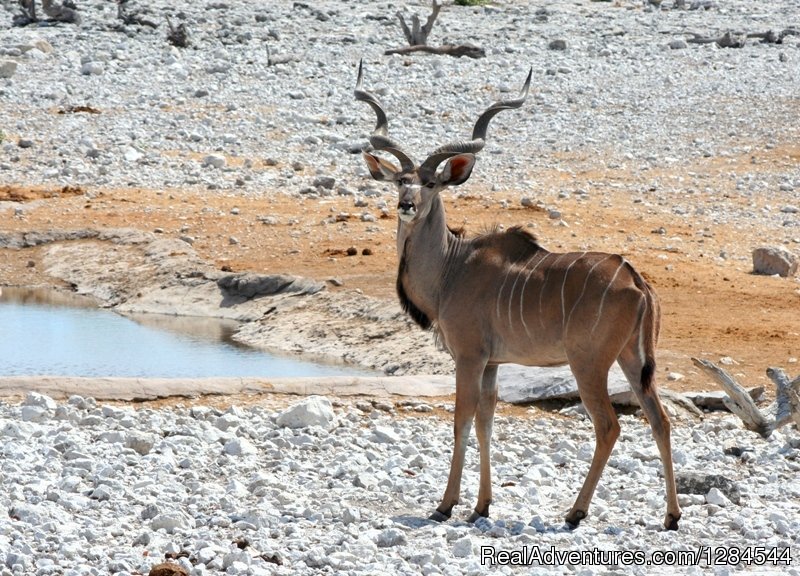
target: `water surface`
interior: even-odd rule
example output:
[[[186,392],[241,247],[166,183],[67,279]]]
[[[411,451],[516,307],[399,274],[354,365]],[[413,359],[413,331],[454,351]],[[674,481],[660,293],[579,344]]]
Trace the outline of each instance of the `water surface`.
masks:
[[[0,296],[0,376],[44,375],[94,377],[257,377],[367,375],[369,371],[335,364],[322,364],[287,356],[274,355],[236,343],[231,338],[237,326],[235,321],[143,314],[125,317],[108,310],[99,309],[89,300],[59,291],[3,287]]]

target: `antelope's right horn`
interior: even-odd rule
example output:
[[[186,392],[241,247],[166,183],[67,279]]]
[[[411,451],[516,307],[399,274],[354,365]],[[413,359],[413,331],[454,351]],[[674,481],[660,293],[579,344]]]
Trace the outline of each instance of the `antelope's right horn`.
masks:
[[[375,150],[380,150],[385,151],[395,156],[401,164],[401,168],[403,172],[412,172],[415,168],[415,164],[407,154],[401,150],[399,144],[397,143],[388,136],[388,121],[387,116],[382,106],[374,95],[362,88],[363,76],[363,58],[359,63],[357,82],[354,92],[354,96],[356,100],[366,102],[375,112],[377,117],[376,124],[370,139],[370,143]]]

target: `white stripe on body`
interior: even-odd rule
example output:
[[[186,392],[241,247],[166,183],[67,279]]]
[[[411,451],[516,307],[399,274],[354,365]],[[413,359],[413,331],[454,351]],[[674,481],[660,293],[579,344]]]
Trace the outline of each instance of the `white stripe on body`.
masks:
[[[600,304],[598,310],[597,318],[592,328],[591,333],[593,335],[599,323],[601,317],[605,299],[610,288],[616,279],[620,271],[625,265],[627,262],[623,257],[622,260],[609,283],[607,284],[602,296]]]
[[[514,292],[519,279],[522,274],[539,254],[538,252],[528,260],[523,268],[517,272],[517,275],[511,289],[508,300],[508,321],[509,327],[513,332],[512,305]],[[540,259],[529,273],[522,287],[520,295],[522,298],[527,280],[533,272],[550,253],[548,252]],[[525,325],[524,318],[521,318],[523,325]]]
[[[539,266],[551,253],[549,251],[530,271],[526,277],[526,279],[521,289],[520,296],[520,317],[527,336],[528,336],[529,340],[534,341],[525,321],[524,314],[524,296],[526,287],[529,280],[532,275]],[[509,299],[509,306],[511,305],[511,301]]]
[[[506,284],[507,280],[512,268],[513,267],[509,266],[504,277],[503,283],[502,283],[497,296],[496,309],[496,315],[498,320],[500,320],[500,305],[502,297],[502,293]]]
[[[582,288],[582,290],[578,298],[573,305],[564,327],[565,332],[569,325],[572,316],[579,303],[582,299],[585,293],[590,278],[592,273],[596,267],[607,260],[613,256],[608,254],[606,257],[600,260],[593,265],[588,272]]]
[[[558,256],[558,257],[552,264],[548,269],[544,279],[540,290],[539,301],[539,316],[541,328],[544,330],[545,326],[543,321],[542,306],[544,291],[546,285],[553,267],[567,254],[563,253]]]
[[[638,342],[640,361],[643,368],[646,363],[646,357],[644,345],[644,319],[647,312],[645,302],[645,309],[642,315],[641,321],[639,325],[639,337]],[[646,297],[645,300],[646,303]]]
[[[565,298],[564,292],[568,274],[572,266],[586,255],[586,250],[581,255],[574,259],[572,263],[568,266],[565,272],[564,278],[562,282],[561,293],[562,322],[562,335],[566,326]]]

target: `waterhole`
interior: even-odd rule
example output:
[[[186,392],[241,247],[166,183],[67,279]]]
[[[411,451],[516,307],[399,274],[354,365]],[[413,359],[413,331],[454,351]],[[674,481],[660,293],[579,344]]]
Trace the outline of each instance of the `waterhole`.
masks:
[[[151,314],[120,315],[112,311],[98,308],[91,300],[56,290],[3,287],[0,296],[0,376],[52,376],[174,378],[237,377],[292,377],[358,375],[371,374],[366,370],[339,364],[325,364],[262,351],[235,342],[232,337],[238,325],[236,321]]]

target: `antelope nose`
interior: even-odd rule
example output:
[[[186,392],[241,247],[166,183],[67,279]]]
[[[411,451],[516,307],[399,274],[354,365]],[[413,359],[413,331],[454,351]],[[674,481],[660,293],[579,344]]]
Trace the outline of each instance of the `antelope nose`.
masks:
[[[406,212],[410,211],[414,209],[414,204],[411,202],[406,201],[402,201],[398,203],[398,208],[402,211]]]

